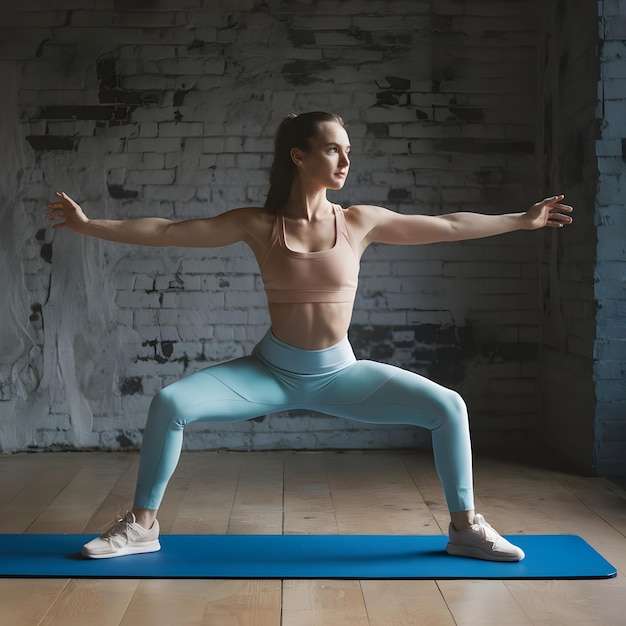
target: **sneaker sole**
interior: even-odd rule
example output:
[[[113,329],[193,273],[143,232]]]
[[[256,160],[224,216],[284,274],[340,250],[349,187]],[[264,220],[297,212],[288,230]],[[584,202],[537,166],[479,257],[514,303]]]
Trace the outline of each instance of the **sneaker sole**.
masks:
[[[449,543],[446,548],[446,552],[451,555],[473,558],[483,560],[502,562],[517,562],[522,560],[525,555],[520,556],[512,555],[499,555],[491,553],[487,553],[478,548],[473,548],[465,546],[461,546]]]
[[[156,552],[160,550],[161,546],[159,541],[157,540],[151,542],[147,542],[138,546],[128,546],[114,552],[106,553],[92,553],[84,547],[81,551],[82,556],[92,559],[99,559],[120,557],[130,555]]]

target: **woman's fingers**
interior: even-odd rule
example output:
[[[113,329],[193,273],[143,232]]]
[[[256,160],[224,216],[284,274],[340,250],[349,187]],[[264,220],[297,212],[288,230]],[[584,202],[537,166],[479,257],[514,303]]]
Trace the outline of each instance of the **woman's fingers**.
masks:
[[[548,216],[547,225],[551,226],[560,227],[564,226],[564,225],[572,223],[573,219],[568,215],[564,215],[560,213],[556,212],[552,213]]]

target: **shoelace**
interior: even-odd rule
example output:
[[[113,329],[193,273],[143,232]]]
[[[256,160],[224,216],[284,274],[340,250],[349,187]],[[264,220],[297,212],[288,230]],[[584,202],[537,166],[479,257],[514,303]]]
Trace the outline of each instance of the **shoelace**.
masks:
[[[500,539],[500,536],[494,528],[486,522],[484,518],[479,520],[476,524],[479,528],[483,529],[484,535],[487,540],[491,541],[493,545]]]
[[[121,518],[116,521],[114,526],[103,535],[103,539],[109,539],[116,535],[120,534],[125,531],[126,531],[129,523],[125,518]]]

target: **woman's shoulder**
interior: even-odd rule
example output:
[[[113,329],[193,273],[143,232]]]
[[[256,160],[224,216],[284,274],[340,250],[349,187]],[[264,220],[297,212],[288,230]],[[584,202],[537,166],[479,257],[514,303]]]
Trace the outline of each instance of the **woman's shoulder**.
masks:
[[[362,251],[367,247],[367,238],[369,234],[383,219],[383,215],[388,210],[383,207],[373,205],[355,204],[347,207],[342,211],[348,226],[355,241]]]
[[[276,214],[273,210],[257,206],[249,206],[231,209],[223,213],[221,217],[229,220],[233,220],[243,226],[248,226],[253,228],[258,227],[262,228],[269,224],[273,224],[276,218]]]
[[[249,219],[266,219],[275,217],[276,213],[274,210],[259,206],[245,206],[236,208],[230,209],[225,213],[245,217]]]
[[[389,210],[381,206],[360,204],[354,204],[343,209],[344,216],[350,221],[363,225],[370,224],[379,220]]]
[[[266,245],[271,237],[276,218],[276,213],[271,209],[256,206],[234,208],[227,212],[230,219],[234,220],[247,235],[246,240],[250,245],[256,244]]]

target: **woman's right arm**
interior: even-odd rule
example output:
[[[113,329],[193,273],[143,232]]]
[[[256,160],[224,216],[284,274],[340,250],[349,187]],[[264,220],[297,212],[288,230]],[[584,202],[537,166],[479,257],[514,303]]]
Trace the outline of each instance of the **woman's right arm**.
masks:
[[[115,242],[147,246],[214,247],[229,245],[246,239],[244,209],[236,209],[211,218],[194,219],[177,222],[167,219],[154,217],[128,220],[111,220],[89,219],[78,204],[64,193],[56,192],[58,200],[47,205],[47,220],[57,222],[51,227],[55,229],[66,227],[77,233]]]

